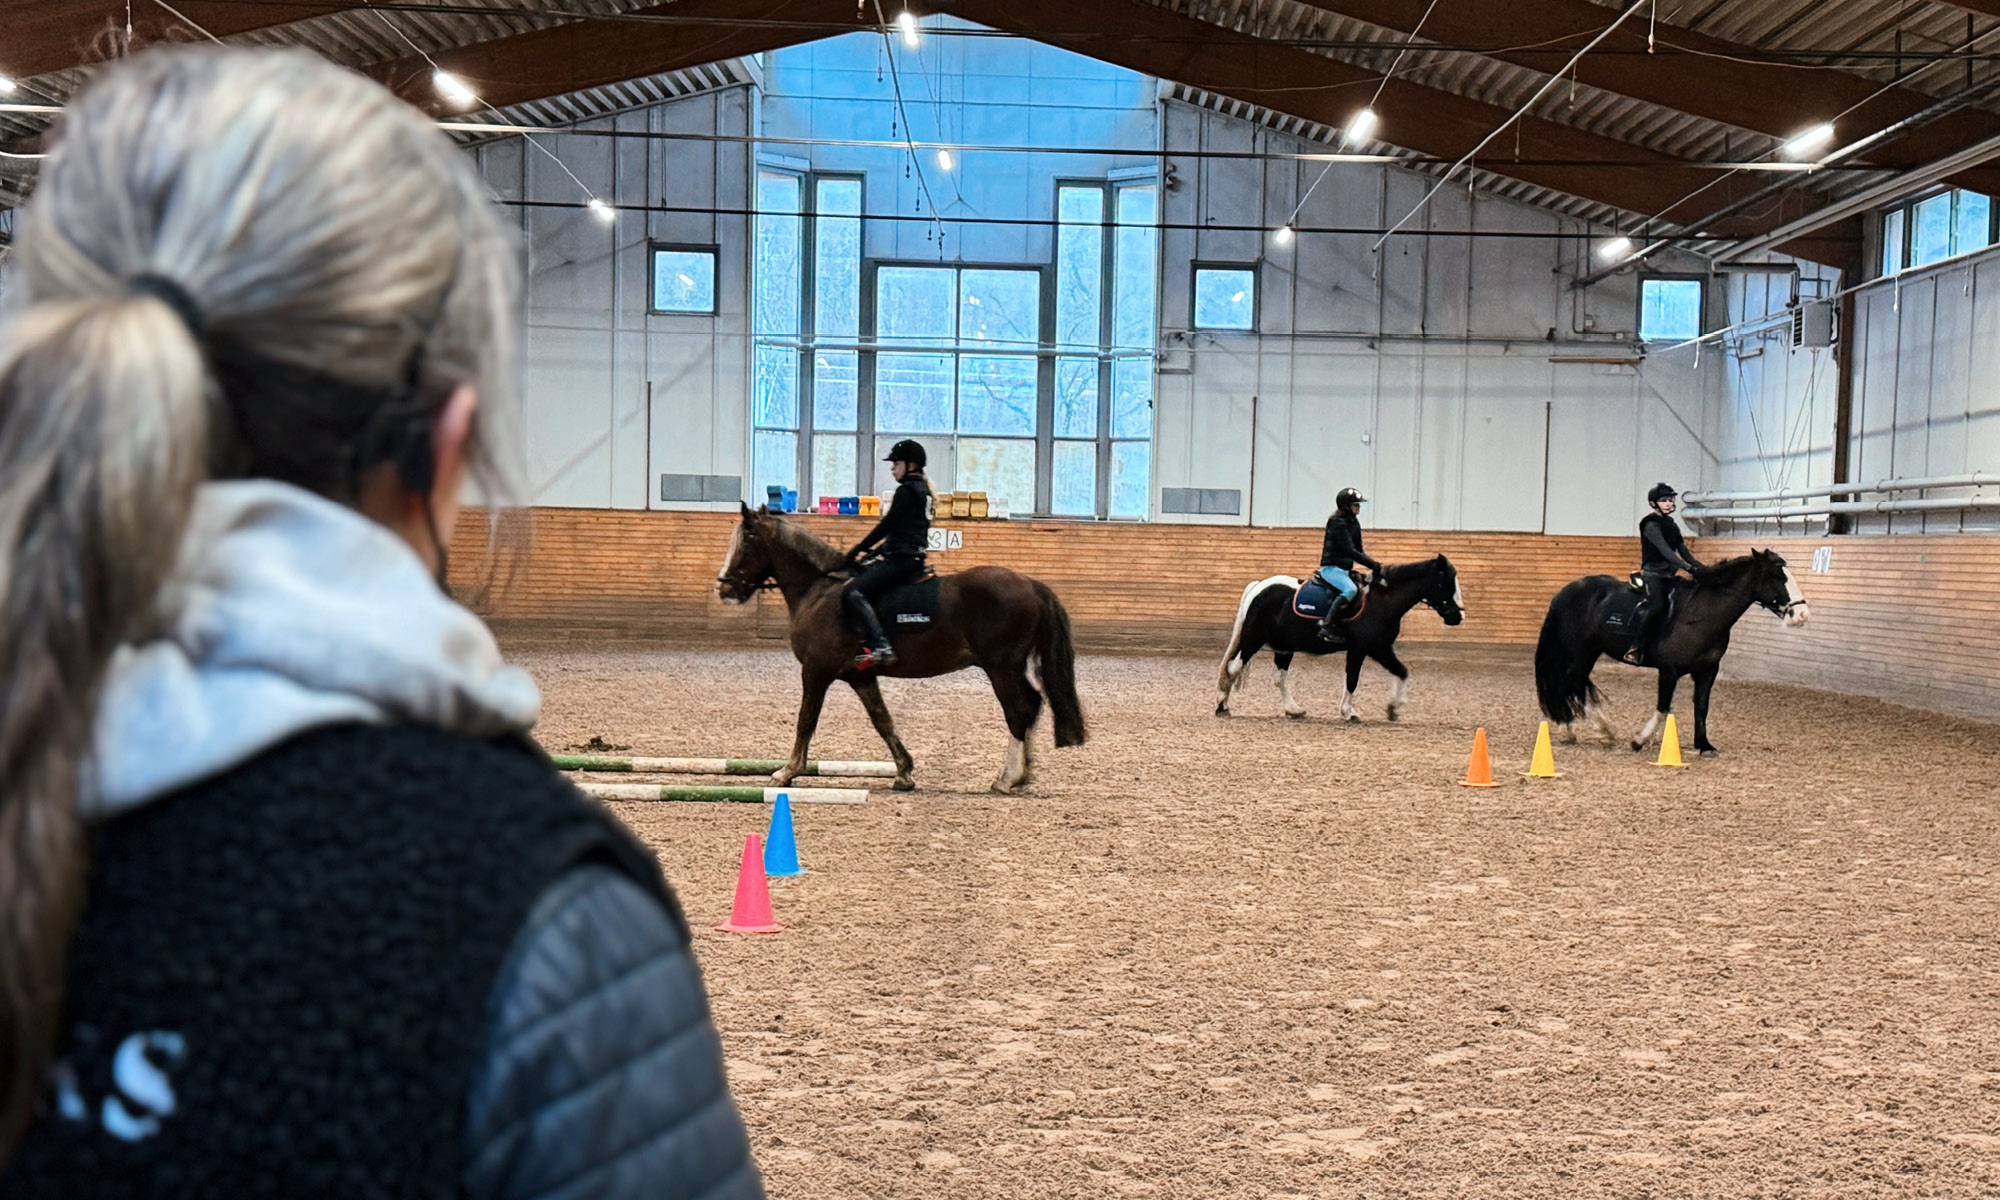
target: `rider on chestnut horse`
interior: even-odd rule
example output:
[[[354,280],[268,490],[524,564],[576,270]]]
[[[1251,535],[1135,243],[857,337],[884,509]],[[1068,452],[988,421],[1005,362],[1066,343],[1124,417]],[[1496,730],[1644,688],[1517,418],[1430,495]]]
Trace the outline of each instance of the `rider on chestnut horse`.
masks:
[[[855,660],[855,668],[868,672],[895,664],[896,656],[875,612],[874,601],[895,588],[919,578],[924,568],[935,496],[923,471],[928,458],[922,444],[907,438],[895,444],[886,457],[898,486],[881,521],[847,554],[847,565],[858,565],[866,553],[880,543],[881,554],[858,569],[841,594],[844,610],[863,636],[866,648]]]

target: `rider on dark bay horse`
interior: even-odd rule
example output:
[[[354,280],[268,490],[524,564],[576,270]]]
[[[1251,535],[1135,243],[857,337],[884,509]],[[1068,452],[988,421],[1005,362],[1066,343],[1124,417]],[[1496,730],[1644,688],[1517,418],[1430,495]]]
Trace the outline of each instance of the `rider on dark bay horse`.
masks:
[[[1652,511],[1640,520],[1642,547],[1642,574],[1645,591],[1640,627],[1635,641],[1621,659],[1629,665],[1646,666],[1645,657],[1667,613],[1674,580],[1681,570],[1694,571],[1705,566],[1688,550],[1680,529],[1671,514],[1675,511],[1677,494],[1669,484],[1660,481],[1647,494]]]
[[[1355,600],[1359,589],[1351,574],[1357,561],[1379,576],[1384,568],[1363,549],[1363,533],[1357,517],[1366,497],[1352,487],[1340,491],[1336,498],[1336,511],[1326,523],[1319,578],[1340,593],[1340,597],[1319,620],[1319,636],[1329,641],[1337,640],[1333,627]]]
[[[867,671],[892,666],[897,659],[875,611],[874,601],[896,587],[920,577],[924,567],[935,496],[923,471],[928,459],[923,445],[907,438],[895,444],[885,458],[898,485],[888,509],[876,526],[847,554],[848,564],[858,563],[866,553],[880,543],[881,554],[859,570],[847,584],[842,595],[842,605],[867,645],[855,662],[856,669]]]

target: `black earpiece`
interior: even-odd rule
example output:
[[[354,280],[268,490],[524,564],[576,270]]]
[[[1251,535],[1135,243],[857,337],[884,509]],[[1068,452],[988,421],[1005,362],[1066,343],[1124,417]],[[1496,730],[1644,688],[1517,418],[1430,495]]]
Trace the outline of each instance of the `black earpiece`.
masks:
[[[435,467],[431,423],[428,414],[413,414],[399,419],[392,435],[390,459],[395,463],[401,485],[407,491],[427,496],[431,493],[435,480]]]

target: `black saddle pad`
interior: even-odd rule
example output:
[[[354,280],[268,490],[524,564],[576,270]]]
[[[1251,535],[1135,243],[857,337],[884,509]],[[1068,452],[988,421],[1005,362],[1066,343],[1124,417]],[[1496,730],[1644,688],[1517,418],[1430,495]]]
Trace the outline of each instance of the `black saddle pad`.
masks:
[[[1605,624],[1611,628],[1634,631],[1638,629],[1644,602],[1644,590],[1641,584],[1618,590],[1610,596],[1605,611]],[[1693,582],[1677,577],[1669,590],[1667,620],[1670,621],[1693,588]]]
[[[900,633],[925,632],[932,627],[939,614],[940,596],[940,580],[935,575],[927,574],[923,578],[890,590],[876,601],[876,610],[884,632],[893,638]]]

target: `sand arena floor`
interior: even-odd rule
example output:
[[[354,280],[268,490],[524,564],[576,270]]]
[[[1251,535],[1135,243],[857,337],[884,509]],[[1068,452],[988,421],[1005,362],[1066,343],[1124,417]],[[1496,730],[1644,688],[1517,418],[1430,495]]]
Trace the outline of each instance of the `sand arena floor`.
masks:
[[[1335,665],[1304,663],[1297,688],[1313,719],[1283,720],[1264,657],[1229,721],[1213,718],[1213,658],[1085,658],[1079,669],[1093,742],[1042,755],[1032,795],[990,796],[1006,733],[982,675],[884,685],[918,765],[919,792],[797,810],[805,878],[772,881],[781,936],[721,935],[744,833],[761,831],[765,812],[743,805],[618,805],[619,814],[654,848],[689,910],[738,1095],[773,1197],[1633,1197],[1988,1196],[2000,1194],[2000,955],[1996,955],[1996,728],[1817,693],[1724,680],[1711,733],[1725,755],[1676,773],[1621,748],[1557,747],[1562,781],[1521,781],[1536,719],[1526,651],[1417,645],[1405,721],[1382,722],[1387,677],[1369,668],[1362,726],[1338,725]],[[641,753],[779,755],[788,750],[798,683],[785,652],[520,648],[548,695],[542,740],[559,751],[597,737]],[[858,702],[837,688],[814,749],[825,757],[883,758]],[[1482,792],[1457,787],[1475,724],[1487,725],[1506,787]],[[1650,675],[1604,669],[1608,694],[1634,726],[1650,707]]]

